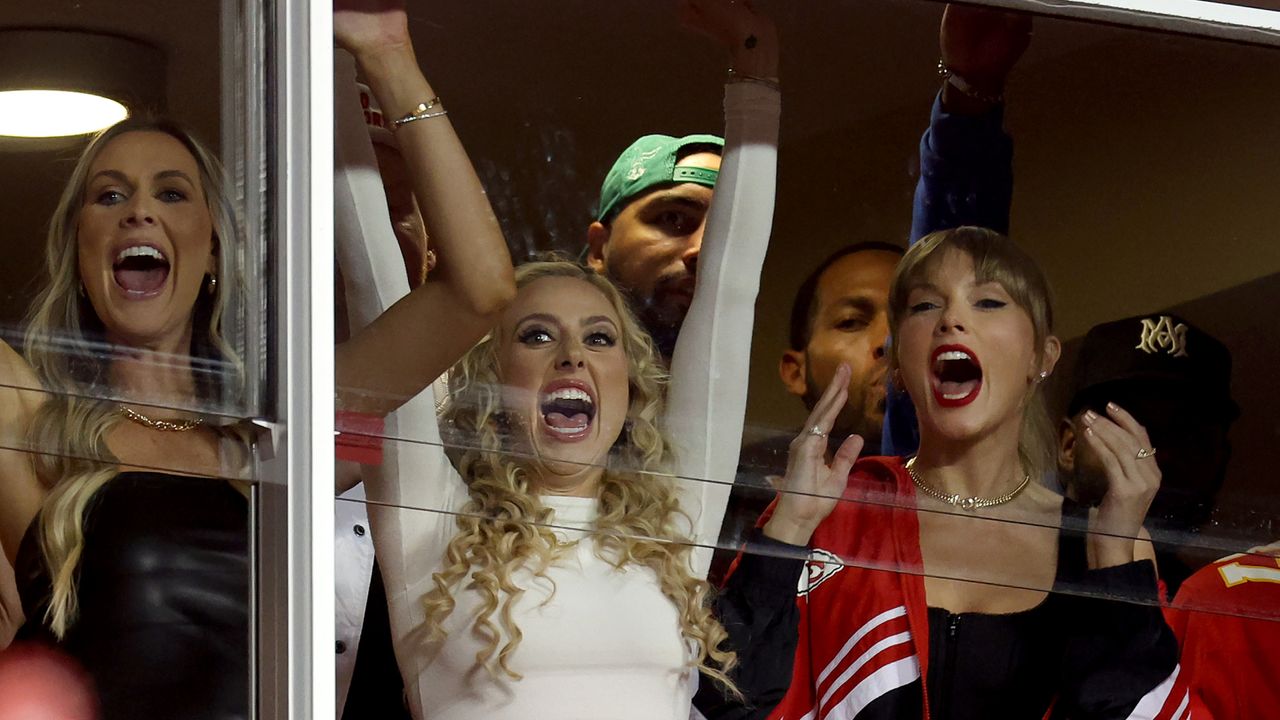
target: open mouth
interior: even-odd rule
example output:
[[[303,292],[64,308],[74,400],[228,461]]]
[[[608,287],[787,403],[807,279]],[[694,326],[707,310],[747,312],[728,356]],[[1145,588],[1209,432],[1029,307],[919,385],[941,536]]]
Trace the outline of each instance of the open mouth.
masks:
[[[978,396],[982,382],[982,368],[976,356],[970,349],[957,345],[944,345],[934,351],[932,359],[933,381],[933,390],[936,401],[943,407],[957,407],[969,404]]]
[[[163,288],[170,271],[170,263],[163,253],[156,248],[148,245],[133,245],[120,251],[114,259],[112,268],[114,281],[127,295],[138,297],[149,297],[155,295]]]
[[[560,381],[548,385],[540,396],[540,411],[544,427],[552,437],[562,440],[576,440],[587,437],[596,413],[595,401],[585,384],[571,381]]]

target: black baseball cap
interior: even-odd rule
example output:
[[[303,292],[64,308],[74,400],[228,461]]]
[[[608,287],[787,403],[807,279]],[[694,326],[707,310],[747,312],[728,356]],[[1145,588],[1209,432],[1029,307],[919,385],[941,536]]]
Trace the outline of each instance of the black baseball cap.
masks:
[[[1101,324],[1092,328],[1084,338],[1075,368],[1069,414],[1073,416],[1086,407],[1099,410],[1110,400],[1123,406],[1139,402],[1164,409],[1172,407],[1206,413],[1215,420],[1232,422],[1240,413],[1230,394],[1231,354],[1220,341],[1178,316],[1164,313],[1137,316]],[[1142,418],[1135,413],[1141,423],[1153,422],[1155,418]]]

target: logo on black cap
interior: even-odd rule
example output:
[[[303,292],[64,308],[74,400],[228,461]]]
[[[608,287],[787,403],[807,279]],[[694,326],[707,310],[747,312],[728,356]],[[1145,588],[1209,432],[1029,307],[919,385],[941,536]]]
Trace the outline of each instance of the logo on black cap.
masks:
[[[1156,319],[1143,317],[1140,341],[1136,348],[1149,354],[1153,354],[1163,351],[1174,357],[1187,357],[1186,344],[1188,327],[1182,323],[1175,323],[1170,316],[1163,315]]]

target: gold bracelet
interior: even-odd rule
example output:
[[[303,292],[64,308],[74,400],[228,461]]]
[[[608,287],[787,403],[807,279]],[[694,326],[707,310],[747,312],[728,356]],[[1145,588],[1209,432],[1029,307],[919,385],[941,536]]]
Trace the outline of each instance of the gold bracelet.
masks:
[[[447,110],[443,109],[433,112],[430,110],[441,103],[441,97],[437,96],[424,103],[420,103],[407,114],[392,122],[393,130],[398,128],[405,124],[420,120],[428,119],[448,115]]]

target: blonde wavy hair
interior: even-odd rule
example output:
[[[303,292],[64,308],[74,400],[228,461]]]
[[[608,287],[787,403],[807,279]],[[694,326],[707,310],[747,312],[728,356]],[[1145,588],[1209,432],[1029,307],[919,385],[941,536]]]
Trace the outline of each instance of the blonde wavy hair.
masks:
[[[94,494],[116,475],[118,462],[104,441],[110,429],[121,420],[112,402],[97,399],[111,396],[107,373],[114,351],[105,340],[103,324],[86,297],[81,296],[78,266],[78,224],[90,168],[102,149],[122,134],[139,131],[164,133],[178,140],[195,158],[214,230],[214,245],[218,260],[218,279],[213,296],[200,292],[192,310],[194,327],[190,352],[198,402],[208,406],[239,395],[244,371],[239,355],[223,335],[222,326],[230,298],[242,288],[240,238],[232,204],[224,189],[222,169],[214,156],[180,125],[163,119],[129,118],[97,134],[80,155],[56,207],[48,231],[45,256],[47,278],[27,317],[23,354],[49,395],[32,419],[29,435],[36,474],[50,491],[39,513],[39,542],[53,588],[44,621],[60,639],[77,619],[77,568],[84,546],[83,519]]]
[[[971,225],[928,234],[910,248],[899,263],[890,287],[888,313],[891,336],[896,336],[906,312],[910,292],[925,283],[950,251],[959,252],[972,259],[976,281],[980,283],[994,282],[1002,286],[1016,304],[1029,316],[1033,328],[1037,359],[1043,360],[1045,342],[1053,333],[1053,306],[1051,289],[1045,276],[1033,258],[1005,236],[988,229]],[[1056,465],[1056,436],[1046,408],[1040,383],[1033,383],[1024,398],[1022,425],[1019,440],[1019,456],[1025,472],[1036,478],[1043,478],[1048,470]],[[900,368],[897,344],[890,347],[890,364],[892,371]]]
[[[533,488],[537,461],[518,456],[505,435],[496,339],[491,333],[466,354],[450,373],[451,406],[446,412],[456,431],[473,441],[460,459],[459,469],[468,486],[470,500],[457,517],[458,531],[446,548],[444,569],[433,575],[434,588],[424,595],[429,643],[440,643],[446,635],[442,625],[455,608],[454,591],[466,580],[484,600],[473,629],[485,642],[475,660],[492,674],[521,678],[508,664],[523,636],[513,616],[513,607],[524,592],[512,579],[517,570],[531,568],[540,575],[554,562],[562,548],[549,526],[553,512],[541,503]],[[695,649],[690,663],[735,692],[727,674],[735,664],[735,654],[718,648],[728,635],[707,607],[711,586],[691,573],[689,538],[679,530],[682,513],[672,470],[670,445],[659,426],[668,376],[651,341],[614,285],[603,277],[574,263],[554,260],[524,264],[515,271],[519,289],[545,277],[576,278],[602,292],[619,316],[621,341],[628,360],[630,398],[625,427],[613,447],[598,490],[600,510],[593,536],[597,539],[599,556],[619,568],[632,563],[653,569],[662,591],[678,608],[682,635]]]

